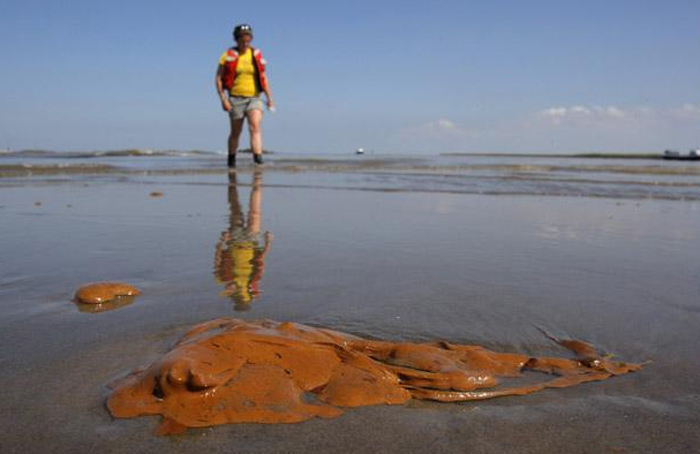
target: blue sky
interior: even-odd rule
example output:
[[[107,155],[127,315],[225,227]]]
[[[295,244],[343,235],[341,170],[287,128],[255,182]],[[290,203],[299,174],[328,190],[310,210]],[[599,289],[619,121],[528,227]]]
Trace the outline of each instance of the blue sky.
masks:
[[[121,1],[25,2],[5,0],[0,10],[0,148],[35,148],[74,150],[127,148],[224,149],[228,125],[212,85],[218,57],[230,43],[233,24],[250,22],[256,31],[255,44],[265,53],[278,112],[264,118],[265,148],[289,152],[340,153],[361,146],[384,153],[431,153],[455,151],[635,151],[700,147],[700,1],[590,0],[585,2],[540,0],[479,2],[457,1],[249,2],[239,2]]]

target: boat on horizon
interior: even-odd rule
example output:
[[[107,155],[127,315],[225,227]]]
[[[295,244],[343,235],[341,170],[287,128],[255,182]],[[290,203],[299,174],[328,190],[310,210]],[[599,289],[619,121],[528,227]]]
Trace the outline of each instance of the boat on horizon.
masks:
[[[663,159],[670,160],[700,160],[700,149],[694,149],[685,154],[681,154],[683,153],[673,150],[665,150],[663,154]]]

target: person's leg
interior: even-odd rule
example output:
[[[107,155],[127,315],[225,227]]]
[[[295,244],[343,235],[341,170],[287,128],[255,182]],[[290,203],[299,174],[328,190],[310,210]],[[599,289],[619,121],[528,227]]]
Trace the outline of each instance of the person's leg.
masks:
[[[251,235],[258,235],[261,229],[261,208],[262,194],[261,190],[262,182],[262,175],[259,169],[254,172],[252,188],[250,195],[248,219],[248,233]]]
[[[258,163],[262,163],[262,153],[263,149],[262,144],[262,136],[261,127],[263,112],[257,109],[252,110],[248,110],[246,114],[248,121],[248,125],[250,136],[250,142],[251,148],[254,154],[255,162]]]
[[[228,198],[230,213],[230,221],[229,230],[232,234],[238,227],[244,227],[244,219],[242,210],[238,195],[236,172],[229,173]]]
[[[235,167],[235,157],[238,146],[240,134],[242,133],[244,119],[242,118],[239,119],[232,116],[230,118],[230,124],[231,128],[230,133],[228,140],[228,167]]]

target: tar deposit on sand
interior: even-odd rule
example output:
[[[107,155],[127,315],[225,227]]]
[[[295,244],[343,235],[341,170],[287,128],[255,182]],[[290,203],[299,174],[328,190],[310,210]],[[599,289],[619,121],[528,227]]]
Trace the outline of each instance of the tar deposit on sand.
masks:
[[[113,417],[124,418],[159,414],[164,417],[157,434],[179,433],[187,428],[246,422],[267,423],[295,423],[315,417],[331,418],[339,416],[346,408],[383,404],[403,404],[413,398],[450,402],[476,400],[513,395],[523,395],[549,388],[563,388],[640,370],[641,365],[611,361],[599,355],[592,346],[579,341],[554,340],[571,350],[576,358],[535,357],[514,353],[499,353],[474,345],[459,345],[446,342],[424,343],[402,343],[368,340],[339,332],[292,323],[281,323],[269,320],[250,322],[225,317],[195,326],[166,354],[146,368],[138,369],[112,384],[107,406]],[[503,387],[498,382],[506,377],[513,383],[527,374],[537,379]]]
[[[75,294],[75,301],[79,303],[90,304],[100,304],[115,300],[116,298],[130,296],[136,296],[140,295],[139,289],[131,285],[121,282],[98,282],[81,286]]]

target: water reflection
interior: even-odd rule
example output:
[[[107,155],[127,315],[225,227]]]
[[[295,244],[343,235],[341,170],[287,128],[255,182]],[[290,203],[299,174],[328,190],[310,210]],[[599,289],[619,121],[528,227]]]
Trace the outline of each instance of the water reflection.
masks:
[[[73,301],[80,312],[89,313],[99,313],[106,312],[122,308],[131,304],[135,301],[135,296],[120,296],[110,301],[94,304],[90,304],[77,302]]]
[[[256,171],[253,176],[252,188],[250,194],[249,206],[247,220],[243,213],[239,199],[237,175],[233,173],[229,173],[228,200],[230,210],[229,227],[227,231],[222,232],[215,254],[214,274],[217,282],[225,287],[219,295],[231,298],[234,303],[234,309],[240,311],[248,310],[252,301],[260,296],[260,282],[264,272],[265,262],[265,257],[269,250],[272,240],[272,234],[268,231],[261,235],[262,171]]]

